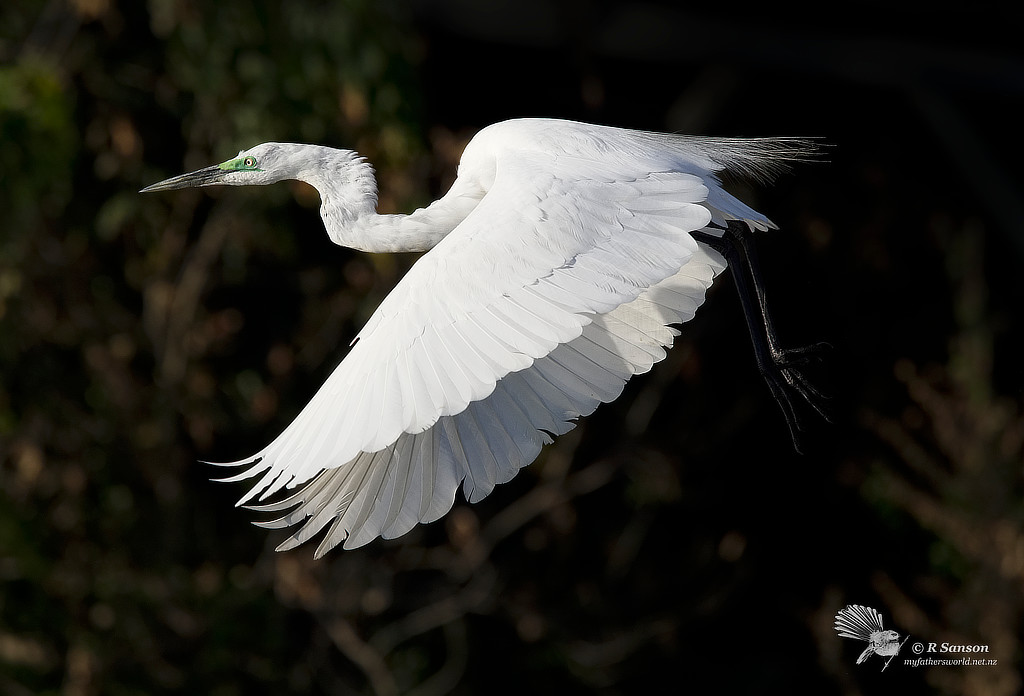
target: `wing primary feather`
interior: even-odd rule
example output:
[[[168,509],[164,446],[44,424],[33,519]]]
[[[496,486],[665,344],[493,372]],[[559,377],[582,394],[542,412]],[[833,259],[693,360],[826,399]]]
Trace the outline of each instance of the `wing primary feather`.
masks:
[[[352,489],[356,492],[352,503],[343,515],[343,526],[349,532],[343,548],[349,549],[356,548],[368,542],[378,535],[378,530],[368,530],[364,525],[378,503],[379,495],[389,468],[388,463],[394,455],[394,444],[392,446],[375,453],[360,480]]]
[[[554,360],[553,356],[549,355],[546,359],[535,362],[536,370],[558,389],[570,397],[594,402],[595,408],[600,399],[595,388],[577,375],[566,369],[559,363]]]
[[[532,462],[540,452],[542,441],[538,430],[527,413],[523,411],[521,406],[504,390],[495,392],[485,403],[491,408],[494,415],[510,438],[518,455],[515,460],[515,465],[510,475],[499,484],[509,481],[517,470]]]
[[[346,468],[324,470],[306,485],[302,487],[292,494],[278,501],[269,503],[249,504],[243,507],[247,509],[262,513],[269,512],[277,512],[300,506],[307,508],[316,504],[316,500],[327,490],[329,495],[333,495],[334,490],[330,488],[331,484],[337,477],[345,474]]]
[[[314,560],[318,560],[344,540],[347,538],[343,526],[342,516],[339,516],[334,518],[329,527],[327,532],[321,541],[314,553]]]
[[[332,520],[339,516],[339,510],[343,505],[342,517],[354,501],[354,496],[343,502],[339,500],[336,504],[331,505],[332,499],[328,497],[322,505],[305,505],[291,515],[303,514],[306,518],[300,527],[288,538],[278,546],[276,550],[283,551],[293,549],[307,541],[319,532]],[[352,472],[358,470],[365,470],[370,462],[363,458],[358,458],[353,461],[349,470],[338,490],[344,486]]]
[[[420,519],[424,522],[432,522],[448,512],[454,502],[455,492],[463,478],[472,474],[454,417],[449,416],[440,420],[449,448],[450,458],[442,457],[435,471],[435,482],[426,515]]]
[[[330,462],[353,437],[352,424],[350,418],[336,424],[330,428],[322,427],[323,419],[312,416],[321,407],[336,406],[340,396],[328,388],[329,382],[320,390],[309,405],[296,419],[282,437],[288,445],[275,462],[275,468],[289,470],[297,481],[304,481],[313,477],[317,469],[323,468],[319,458],[321,451],[327,450],[326,458]],[[361,403],[370,376],[363,374],[357,383],[357,387],[347,395],[354,399],[360,399],[352,403]],[[304,432],[319,425],[321,425],[312,445],[315,449],[315,455],[308,444],[304,447]],[[268,488],[259,496],[259,500],[265,500],[281,487],[273,489]],[[356,409],[353,418],[358,418],[365,413],[365,409]],[[259,489],[254,487],[252,493]]]
[[[499,464],[492,449],[487,444],[487,434],[481,427],[477,414],[480,402],[475,402],[472,406],[455,418],[455,424],[460,436],[461,445],[467,456],[467,475],[466,483],[472,486],[464,486],[464,494],[469,503],[477,502],[491,492],[498,477]]]
[[[386,533],[397,520],[404,506],[409,487],[413,457],[419,446],[419,442],[428,440],[428,433],[419,433],[411,436],[405,435],[399,439],[398,456],[393,459],[395,470],[393,491],[389,497],[389,506],[380,530],[387,539]]]
[[[618,379],[625,380],[636,373],[636,366],[621,355],[596,342],[592,337],[592,331],[585,330],[581,336],[570,344],[571,348],[593,363],[601,366],[612,374]],[[586,328],[590,330],[590,325]]]
[[[486,450],[494,462],[494,473],[488,482],[489,488],[478,500],[490,493],[495,485],[506,482],[512,478],[521,466],[521,458],[515,458],[515,454],[520,452],[515,437],[509,432],[501,418],[497,414],[491,399],[474,403],[473,416],[485,438],[479,442],[479,450]]]
[[[582,352],[575,343],[562,344],[561,350],[554,352],[551,356],[552,361],[558,364],[565,370],[575,375],[592,387],[596,392],[614,395],[609,398],[602,398],[602,402],[608,402],[617,397],[621,390],[627,376],[617,374],[603,364],[593,360]]]
[[[547,377],[541,367],[547,360],[543,359],[534,363],[536,369],[524,371],[516,374],[522,375],[522,379],[547,406],[550,412],[564,421],[574,420],[579,417],[589,404],[583,405],[575,403],[566,393],[550,380]]]
[[[254,460],[240,464],[231,463],[231,466],[248,466],[239,472],[227,477],[217,478],[211,480],[221,483],[233,483],[243,481],[251,478],[267,470],[270,466],[263,457],[257,457]],[[218,466],[227,466],[224,464],[214,464]]]
[[[434,455],[432,459],[421,459],[419,469],[421,478],[420,489],[420,498],[416,516],[417,521],[424,521],[428,513],[436,482],[436,471],[438,467],[443,466],[441,449],[443,438],[447,437],[445,424],[451,417],[442,417],[437,425],[430,429],[432,451]]]
[[[298,546],[316,534],[333,518],[344,518],[356,500],[359,490],[359,484],[351,485],[354,478],[363,479],[380,452],[371,454],[363,453],[355,458],[343,469],[330,471],[341,475],[332,477],[329,483],[319,495],[323,496],[323,500],[310,500],[301,508],[293,512],[292,516],[297,516],[304,511],[308,518],[300,529],[299,529],[277,549],[286,550]],[[345,491],[336,504],[331,505],[332,501],[341,491]]]
[[[559,426],[551,409],[523,377],[522,373],[512,373],[496,387],[493,397],[498,398],[507,398],[511,400],[532,426],[538,430],[546,430],[554,433]]]
[[[392,518],[391,511],[381,533],[383,538],[394,538],[407,532],[420,521],[426,510],[423,500],[425,496],[423,489],[426,483],[424,476],[426,470],[433,467],[439,456],[440,428],[434,427],[417,436],[411,453],[406,490],[398,513]]]

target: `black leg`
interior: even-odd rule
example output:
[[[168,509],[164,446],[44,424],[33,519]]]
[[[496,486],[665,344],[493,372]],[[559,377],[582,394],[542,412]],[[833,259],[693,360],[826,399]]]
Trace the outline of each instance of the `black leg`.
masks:
[[[810,383],[799,368],[814,358],[827,344],[821,344],[789,350],[780,348],[765,296],[764,286],[755,250],[750,238],[751,232],[744,223],[731,221],[721,236],[705,232],[693,232],[694,238],[721,253],[725,258],[732,273],[753,345],[757,366],[784,414],[795,449],[800,452],[799,434],[804,428],[792,394],[797,395],[824,419],[829,420],[820,403],[825,397]]]

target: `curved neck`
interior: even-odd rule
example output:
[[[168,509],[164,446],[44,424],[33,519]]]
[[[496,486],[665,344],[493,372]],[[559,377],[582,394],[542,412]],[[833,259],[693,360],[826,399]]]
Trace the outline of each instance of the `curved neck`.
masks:
[[[408,215],[394,214],[382,215],[377,213],[377,186],[372,165],[351,151],[332,150],[328,156],[321,157],[317,169],[302,173],[301,179],[315,187],[321,196],[321,215],[328,235],[336,244],[371,253],[425,251],[433,247],[459,223],[479,200],[459,195],[452,196],[454,190],[428,207],[419,209]]]

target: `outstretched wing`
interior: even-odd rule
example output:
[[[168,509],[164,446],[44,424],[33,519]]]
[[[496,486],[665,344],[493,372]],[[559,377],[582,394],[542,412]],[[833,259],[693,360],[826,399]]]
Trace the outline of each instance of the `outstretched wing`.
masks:
[[[545,441],[572,428],[576,418],[617,397],[627,379],[661,359],[674,334],[666,325],[689,320],[724,261],[715,252],[698,246],[690,234],[722,216],[750,210],[719,190],[713,176],[658,168],[622,157],[600,159],[513,150],[494,157],[493,182],[477,207],[440,243],[420,259],[375,312],[348,355],[291,425],[262,452],[236,465],[251,465],[231,481],[262,475],[243,500],[264,499],[286,487],[304,486],[287,500],[259,507],[265,510],[294,510],[269,526],[286,526],[310,519],[282,548],[295,546],[332,523],[317,555],[342,542],[350,549],[380,536],[394,537],[448,512],[461,481],[468,500],[476,502],[535,458]],[[708,204],[710,185],[716,205]]]
[[[344,540],[346,548],[358,547],[378,536],[393,538],[408,532],[416,523],[434,521],[450,510],[460,481],[468,501],[477,502],[536,458],[544,444],[575,427],[575,419],[592,413],[600,403],[616,399],[629,376],[642,373],[662,358],[677,332],[667,326],[692,319],[715,275],[725,267],[717,253],[701,247],[677,275],[658,284],[634,300],[592,320],[579,336],[532,363],[532,367],[505,375],[488,397],[473,402],[459,414],[441,417],[434,426],[420,433],[403,433],[393,445],[374,453],[363,452],[344,466],[322,470],[314,480],[283,501],[251,508],[266,512],[292,510],[275,521],[258,524],[267,528],[283,528],[306,521],[278,550],[292,549],[332,524],[316,552],[317,558]]]

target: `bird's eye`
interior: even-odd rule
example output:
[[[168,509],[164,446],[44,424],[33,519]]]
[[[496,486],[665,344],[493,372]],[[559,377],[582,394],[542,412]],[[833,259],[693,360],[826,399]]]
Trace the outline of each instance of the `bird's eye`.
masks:
[[[248,168],[253,168],[256,166],[256,162],[255,158],[250,156],[251,157],[246,157],[243,161],[243,165]]]

